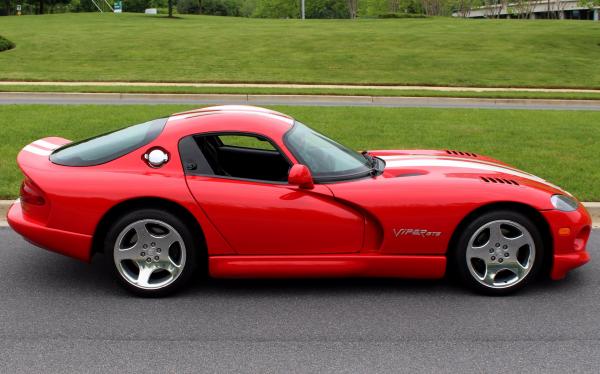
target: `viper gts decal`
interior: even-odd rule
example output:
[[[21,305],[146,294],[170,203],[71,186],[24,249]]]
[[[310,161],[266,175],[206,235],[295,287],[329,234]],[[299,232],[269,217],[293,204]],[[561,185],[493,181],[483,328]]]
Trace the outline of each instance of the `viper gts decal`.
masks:
[[[425,229],[393,229],[394,235],[396,237],[410,235],[424,237],[439,237],[441,234],[441,232],[433,231],[429,231]]]

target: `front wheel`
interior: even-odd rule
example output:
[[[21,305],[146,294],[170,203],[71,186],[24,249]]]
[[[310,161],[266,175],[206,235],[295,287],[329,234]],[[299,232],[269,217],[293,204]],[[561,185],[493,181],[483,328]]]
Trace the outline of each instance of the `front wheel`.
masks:
[[[483,214],[468,224],[461,234],[458,241],[454,259],[457,272],[463,283],[479,292],[492,295],[502,295],[514,292],[522,288],[535,278],[541,267],[545,253],[542,238],[538,228],[528,217],[518,212],[510,211],[496,211]]]
[[[145,209],[132,212],[123,216],[112,226],[106,237],[104,252],[111,267],[116,277],[125,288],[134,293],[141,296],[164,296],[174,292],[190,280],[195,268],[195,240],[189,229],[179,218],[167,211],[151,209]]]

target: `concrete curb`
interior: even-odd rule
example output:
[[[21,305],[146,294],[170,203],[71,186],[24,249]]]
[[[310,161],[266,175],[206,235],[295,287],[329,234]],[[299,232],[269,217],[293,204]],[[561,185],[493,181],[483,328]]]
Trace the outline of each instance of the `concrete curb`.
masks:
[[[412,85],[381,85],[373,84],[369,85],[339,84],[276,83],[245,83],[175,82],[139,82],[109,81],[0,81],[0,85],[4,86],[9,85],[42,86],[114,86],[137,87],[215,87],[238,88],[306,88],[329,89],[366,89],[389,90],[419,90],[440,91],[473,92],[488,92],[492,91],[509,92],[532,92],[585,93],[600,93],[600,89],[568,88],[513,87],[484,87],[462,86],[434,86]]]
[[[227,104],[282,105],[347,106],[411,107],[470,108],[524,109],[592,110],[600,110],[600,100],[522,99],[461,98],[441,97],[401,97],[367,96],[319,95],[269,95],[247,94],[151,94],[129,93],[69,93],[19,92],[1,92],[0,97],[0,104],[150,104]]]
[[[594,227],[600,227],[600,202],[584,202],[583,204],[591,215]],[[15,200],[0,200],[0,226],[7,226],[6,217],[9,208]]]

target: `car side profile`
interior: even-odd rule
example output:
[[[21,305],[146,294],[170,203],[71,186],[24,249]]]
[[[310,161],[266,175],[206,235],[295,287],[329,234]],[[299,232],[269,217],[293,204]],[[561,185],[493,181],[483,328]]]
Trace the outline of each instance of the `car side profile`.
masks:
[[[393,150],[353,151],[282,113],[250,106],[218,106],[183,112],[78,142],[56,137],[43,138],[25,146],[16,159],[24,175],[20,197],[8,211],[9,226],[36,245],[86,262],[102,252],[119,283],[137,295],[149,296],[169,295],[202,273],[218,278],[364,277],[441,278],[449,272],[473,290],[498,296],[516,291],[542,275],[558,279],[590,259],[585,247],[591,231],[591,217],[572,195],[542,179],[494,159],[474,153],[451,150]]]

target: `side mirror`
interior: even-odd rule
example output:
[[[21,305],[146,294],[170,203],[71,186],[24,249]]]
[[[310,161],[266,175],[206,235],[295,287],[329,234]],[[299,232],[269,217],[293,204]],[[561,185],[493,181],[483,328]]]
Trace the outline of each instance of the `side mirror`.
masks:
[[[292,166],[289,172],[288,179],[288,184],[298,186],[299,188],[306,189],[313,189],[314,185],[313,179],[310,171],[307,166],[300,164],[296,164]]]

